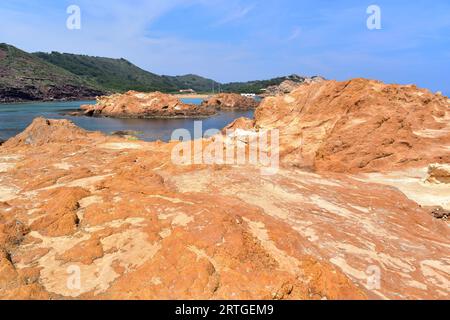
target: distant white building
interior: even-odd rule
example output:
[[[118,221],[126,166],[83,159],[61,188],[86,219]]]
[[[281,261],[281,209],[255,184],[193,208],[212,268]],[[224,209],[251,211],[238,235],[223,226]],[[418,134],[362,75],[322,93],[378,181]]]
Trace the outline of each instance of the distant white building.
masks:
[[[252,93],[242,93],[241,96],[248,97],[256,97],[256,94]]]
[[[192,89],[187,89],[183,90],[179,90],[180,93],[196,93],[196,91]]]

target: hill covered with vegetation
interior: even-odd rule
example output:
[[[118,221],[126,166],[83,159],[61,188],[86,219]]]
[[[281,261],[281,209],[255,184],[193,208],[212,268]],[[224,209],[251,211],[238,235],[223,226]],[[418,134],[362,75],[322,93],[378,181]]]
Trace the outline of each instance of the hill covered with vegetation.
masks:
[[[68,71],[53,64],[47,62],[33,55],[9,45],[5,44],[0,44],[0,102],[34,101],[41,100],[67,100],[91,98],[106,92],[106,91],[92,83],[81,78]]]
[[[261,93],[261,90],[266,88],[270,86],[276,86],[287,80],[291,80],[297,82],[303,82],[306,78],[296,75],[289,75],[291,76],[277,77],[272,79],[266,80],[259,80],[244,82],[235,82],[229,83],[222,85],[222,91],[226,92],[245,93]]]
[[[260,93],[262,89],[279,84],[286,80],[291,80],[301,82],[306,78],[295,75],[274,78],[267,80],[258,80],[246,82],[234,82],[224,84],[193,74],[178,76],[158,75],[144,70],[124,59],[116,59],[54,52],[50,53],[37,52],[34,55],[48,62],[67,70],[88,81],[96,84],[107,90],[123,92],[128,90],[147,91],[177,92],[180,90],[191,89],[202,93],[220,90],[224,92],[247,93]]]
[[[76,100],[94,98],[99,95],[132,90],[147,92],[158,91],[166,93],[173,93],[188,89],[201,93],[209,93],[215,91],[242,93],[261,93],[261,90],[274,85],[278,85],[287,79],[302,82],[305,78],[295,75],[270,79],[245,82],[236,82],[224,84],[193,74],[178,76],[159,75],[142,69],[123,58],[119,59],[53,52],[49,53],[39,52],[31,54],[6,44],[0,44],[0,102],[32,101],[41,100]]]
[[[212,80],[194,75],[179,76],[175,77],[158,75],[144,70],[124,59],[116,59],[54,52],[50,53],[45,53],[39,52],[34,55],[50,63],[66,70],[90,82],[92,82],[105,89],[116,92],[122,92],[130,90],[143,91],[151,91],[174,92],[184,89],[192,88],[197,91],[207,91],[207,89],[212,87]]]

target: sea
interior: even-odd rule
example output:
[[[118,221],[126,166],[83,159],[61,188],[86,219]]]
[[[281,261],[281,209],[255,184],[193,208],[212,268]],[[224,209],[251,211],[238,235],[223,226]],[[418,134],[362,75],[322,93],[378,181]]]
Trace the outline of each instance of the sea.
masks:
[[[171,141],[172,133],[177,129],[187,129],[194,138],[194,125],[197,121],[197,128],[200,124],[203,132],[212,129],[216,129],[220,130],[239,117],[244,117],[253,118],[254,111],[237,112],[233,111],[225,111],[209,118],[191,119],[119,119],[100,117],[70,116],[66,113],[79,110],[79,107],[84,104],[95,104],[95,101],[72,101],[70,102],[46,102],[11,104],[0,104],[0,141],[4,141],[22,132],[37,117],[44,117],[50,119],[67,119],[71,121],[81,128],[91,131],[100,131],[108,135],[120,131],[131,131],[139,140],[150,141]],[[181,99],[184,103],[200,104],[202,99]]]

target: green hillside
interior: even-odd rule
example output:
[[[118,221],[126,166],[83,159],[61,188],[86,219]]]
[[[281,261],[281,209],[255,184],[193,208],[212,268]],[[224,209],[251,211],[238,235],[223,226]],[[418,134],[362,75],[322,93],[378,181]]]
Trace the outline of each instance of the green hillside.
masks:
[[[216,89],[219,85],[219,83],[213,80],[204,78],[193,74],[178,76],[173,77],[171,76],[163,76],[169,78],[175,83],[177,87],[185,89],[189,89],[189,88],[193,89],[198,92],[212,92],[213,84]]]
[[[50,63],[67,70],[86,80],[94,83],[108,90],[121,92],[129,90],[144,91],[152,91],[175,92],[181,89],[193,89],[200,92],[208,90],[212,85],[212,80],[194,75],[179,76],[175,77],[167,76],[162,76],[143,70],[124,59],[115,59],[54,52],[50,53],[45,53],[39,52],[34,54],[35,56],[45,60]]]
[[[35,56],[7,44],[0,44],[0,102],[26,101],[41,100],[48,100],[59,99],[57,100],[93,97],[99,94],[103,94],[105,91],[100,89],[93,84],[80,78],[64,69],[49,63]]]
[[[197,75],[191,74],[180,76],[176,76],[158,75],[144,70],[136,66],[124,59],[116,59],[54,52],[50,53],[46,53],[38,52],[33,55],[64,69],[84,79],[89,82],[94,83],[106,90],[123,92],[129,90],[148,91],[176,92],[182,89],[192,89],[198,92],[211,92],[214,86],[216,92],[219,87],[219,83],[215,81]],[[285,80],[289,79],[302,82],[305,79],[296,75],[291,76],[281,77],[265,80],[260,80],[245,82],[236,82],[224,84],[220,84],[221,91],[225,92],[248,93],[258,93],[263,89],[273,85],[278,85]]]

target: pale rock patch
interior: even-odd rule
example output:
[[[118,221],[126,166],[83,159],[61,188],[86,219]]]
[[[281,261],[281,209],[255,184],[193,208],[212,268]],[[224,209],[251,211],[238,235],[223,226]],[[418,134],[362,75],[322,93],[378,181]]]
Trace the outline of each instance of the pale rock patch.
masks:
[[[14,168],[15,167],[15,163],[0,163],[0,173],[5,173],[10,170]]]
[[[43,286],[49,291],[67,297],[77,297],[84,293],[93,292],[97,295],[107,290],[112,282],[121,276],[113,268],[114,263],[118,264],[125,269],[125,273],[129,273],[150,260],[158,252],[161,247],[159,243],[150,243],[147,239],[147,234],[138,229],[129,229],[122,232],[114,234],[101,240],[105,252],[115,248],[120,248],[120,250],[115,250],[97,259],[90,265],[64,263],[56,259],[56,256],[63,253],[77,244],[90,238],[90,234],[85,234],[80,237],[68,237],[50,238],[42,236],[37,233],[32,233],[33,236],[42,240],[42,243],[37,246],[40,248],[50,248],[49,253],[39,259],[36,263],[42,268],[41,273],[40,280]],[[75,266],[79,268],[81,279],[81,288],[71,288],[68,284],[70,266]]]
[[[245,218],[243,219],[248,223],[251,234],[260,241],[263,247],[277,262],[281,270],[294,274],[300,273],[299,262],[296,258],[290,256],[285,252],[279,249],[276,245],[270,238],[267,230],[263,222],[255,222]]]
[[[426,183],[428,168],[424,167],[425,168],[411,169],[401,171],[385,173],[374,173],[364,174],[357,179],[364,181],[378,183],[392,186],[397,188],[402,192],[410,199],[423,206],[440,206],[447,210],[450,210],[450,189],[448,185],[442,184]]]
[[[129,149],[134,150],[142,149],[144,147],[141,145],[136,143],[124,142],[119,142],[115,143],[107,143],[100,145],[100,148],[108,149],[113,150],[125,150]]]
[[[14,199],[17,198],[18,194],[18,189],[13,187],[9,187],[4,185],[0,185],[0,201],[9,201]]]
[[[55,168],[63,170],[69,170],[73,168],[73,165],[70,164],[65,162],[60,162],[62,163],[57,163],[53,165]]]

